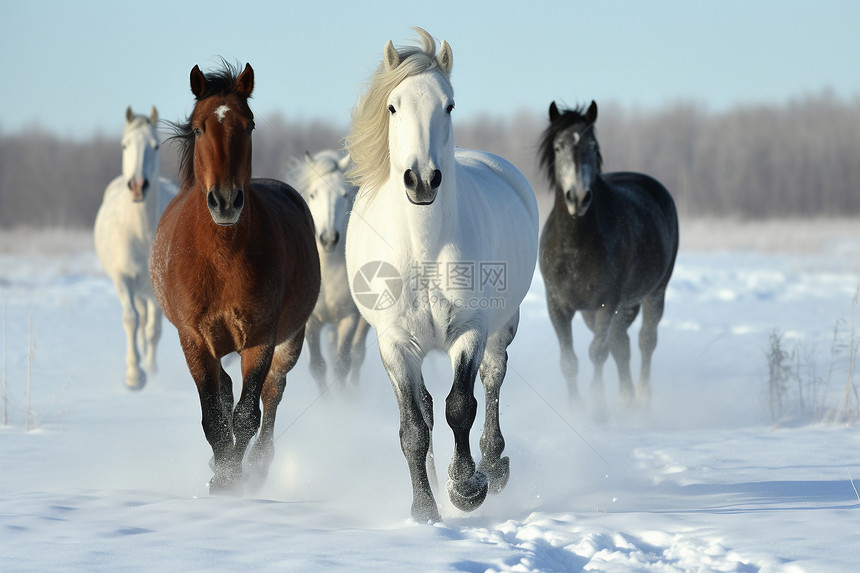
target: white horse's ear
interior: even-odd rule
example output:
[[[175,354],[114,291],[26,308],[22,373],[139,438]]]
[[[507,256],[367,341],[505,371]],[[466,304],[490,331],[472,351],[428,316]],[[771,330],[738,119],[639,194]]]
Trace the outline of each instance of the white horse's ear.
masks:
[[[349,165],[350,160],[350,156],[351,155],[347,154],[345,156],[338,161],[338,167],[339,171],[344,172],[346,171]]]
[[[158,123],[159,117],[158,112],[155,106],[152,106],[150,117],[150,121],[152,125],[154,125]]]
[[[553,122],[560,117],[560,113],[557,106],[555,101],[552,101],[549,108],[549,117],[551,122]]]
[[[131,106],[128,106],[126,112],[126,122],[129,123],[131,122],[134,116]]]
[[[588,123],[595,123],[598,115],[598,110],[596,102],[593,99],[586,113],[586,119]]]
[[[206,83],[205,77],[198,65],[195,65],[191,71],[190,76],[190,84],[192,93],[195,97],[199,97],[203,93]]]
[[[388,71],[392,70],[396,68],[400,63],[400,55],[394,46],[393,42],[390,39],[386,44],[384,50],[384,63]]]
[[[442,72],[447,76],[450,75],[453,64],[453,58],[451,46],[443,39],[440,50],[436,58],[437,63]]]

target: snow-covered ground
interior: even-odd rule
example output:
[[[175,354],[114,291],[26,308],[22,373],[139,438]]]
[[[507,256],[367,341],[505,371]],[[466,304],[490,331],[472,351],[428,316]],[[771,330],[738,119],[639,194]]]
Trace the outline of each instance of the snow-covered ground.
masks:
[[[358,392],[330,391],[319,398],[304,356],[290,377],[276,428],[276,456],[267,485],[253,497],[217,498],[207,496],[210,450],[201,430],[199,404],[172,325],[166,324],[160,350],[160,371],[139,394],[124,388],[124,340],[119,303],[86,238],[44,241],[39,248],[0,248],[0,361],[8,386],[7,425],[0,425],[0,571],[408,570],[413,571],[856,571],[860,550],[860,429],[853,425],[813,423],[793,412],[775,424],[765,398],[769,336],[775,328],[792,344],[800,342],[821,375],[827,374],[834,324],[851,318],[851,303],[860,282],[860,225],[839,240],[802,241],[790,230],[786,236],[805,247],[782,253],[778,244],[763,245],[753,226],[746,244],[737,231],[712,223],[699,226],[678,259],[655,357],[653,402],[649,414],[630,417],[615,409],[606,423],[595,426],[587,413],[569,410],[539,274],[525,303],[502,395],[502,426],[512,463],[509,487],[470,515],[442,503],[443,523],[431,527],[408,520],[411,497],[407,468],[399,447],[397,405],[372,341]],[[428,387],[436,398],[435,448],[440,475],[450,459],[452,440],[441,410],[452,372],[441,354],[424,364]],[[578,317],[574,329],[583,385],[590,379],[586,328]],[[826,388],[819,385],[818,400],[835,405],[845,382],[843,366]],[[29,431],[25,429],[29,337],[32,341]],[[610,405],[616,393],[614,365],[607,366]],[[476,445],[483,418],[479,417],[472,435]],[[730,234],[732,250],[718,250]]]

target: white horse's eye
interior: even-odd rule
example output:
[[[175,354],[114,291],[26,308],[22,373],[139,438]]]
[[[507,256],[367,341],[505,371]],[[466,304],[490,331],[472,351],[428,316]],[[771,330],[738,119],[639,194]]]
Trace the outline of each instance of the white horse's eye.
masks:
[[[452,113],[452,112],[454,108],[454,104],[452,103],[447,106],[446,111],[448,114]]]
[[[389,104],[388,109],[391,115],[394,115],[396,112],[396,110],[394,106]]]

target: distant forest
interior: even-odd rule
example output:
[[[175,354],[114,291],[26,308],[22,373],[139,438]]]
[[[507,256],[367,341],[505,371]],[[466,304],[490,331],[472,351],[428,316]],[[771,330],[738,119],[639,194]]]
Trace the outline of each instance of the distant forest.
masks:
[[[628,110],[613,104],[601,105],[596,128],[606,171],[629,170],[645,172],[662,181],[674,195],[682,217],[731,217],[743,219],[769,219],[792,217],[860,216],[860,98],[847,103],[825,93],[777,106],[750,106],[717,113],[683,102],[652,111]],[[92,226],[106,184],[120,173],[120,124],[115,138],[101,136],[85,141],[66,141],[42,130],[8,134],[0,132],[0,227],[86,228]],[[536,147],[548,118],[520,112],[507,118],[488,116],[454,123],[457,146],[488,150],[505,157],[521,169],[533,185],[545,216],[551,197],[546,179],[537,166]],[[291,159],[307,151],[339,147],[347,127],[315,121],[288,121],[278,115],[258,119],[254,139],[254,176],[283,178]],[[174,146],[162,145],[162,175],[176,179],[177,170]]]

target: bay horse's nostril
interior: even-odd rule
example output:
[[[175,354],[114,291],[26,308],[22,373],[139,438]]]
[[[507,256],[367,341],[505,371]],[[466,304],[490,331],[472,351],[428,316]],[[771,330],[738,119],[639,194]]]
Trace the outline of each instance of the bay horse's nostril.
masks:
[[[418,179],[414,173],[411,169],[407,169],[404,174],[404,183],[407,189],[414,190],[417,188],[418,183]]]
[[[210,190],[207,195],[207,202],[208,206],[212,209],[220,209],[220,203],[216,193],[212,190]]]
[[[236,190],[236,194],[235,198],[233,202],[233,208],[238,209],[242,208],[244,203],[244,191],[240,188]]]
[[[437,189],[441,184],[442,179],[442,175],[441,170],[435,170],[432,178],[430,184],[431,189]]]

